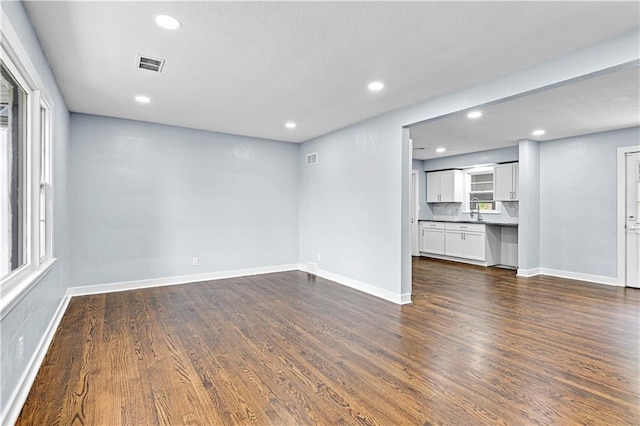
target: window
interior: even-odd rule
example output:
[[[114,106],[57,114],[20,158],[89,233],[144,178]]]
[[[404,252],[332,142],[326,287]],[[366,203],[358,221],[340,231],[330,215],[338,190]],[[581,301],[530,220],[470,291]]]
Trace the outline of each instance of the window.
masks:
[[[0,202],[2,206],[2,217],[0,225],[2,254],[0,262],[0,277],[3,277],[23,266],[27,259],[26,247],[27,225],[26,190],[26,116],[26,93],[2,63],[0,85],[2,92],[0,103],[1,112],[0,121],[0,141],[1,145],[0,162],[1,177]]]
[[[465,206],[467,211],[471,210],[475,211],[479,209],[480,212],[497,212],[496,205],[494,198],[494,171],[493,167],[478,167],[466,171]]]
[[[6,16],[1,12],[3,25],[0,30],[0,247],[0,315],[4,316],[30,288],[48,272],[55,261],[53,257],[53,244],[52,207],[53,201],[52,178],[52,129],[53,105],[46,93],[39,77]]]

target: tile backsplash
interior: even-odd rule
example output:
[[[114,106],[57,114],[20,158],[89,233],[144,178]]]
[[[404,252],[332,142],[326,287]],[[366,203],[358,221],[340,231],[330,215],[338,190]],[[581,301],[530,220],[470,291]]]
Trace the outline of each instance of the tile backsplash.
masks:
[[[420,210],[419,220],[471,220],[470,214],[462,212],[462,203],[428,203],[426,210]],[[482,213],[483,221],[487,222],[506,223],[519,223],[519,202],[498,202],[499,206],[499,213]]]

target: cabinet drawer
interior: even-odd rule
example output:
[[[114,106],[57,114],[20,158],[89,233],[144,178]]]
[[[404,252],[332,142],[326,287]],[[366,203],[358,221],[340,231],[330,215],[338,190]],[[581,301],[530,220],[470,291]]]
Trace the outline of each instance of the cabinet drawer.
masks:
[[[443,222],[435,222],[425,221],[421,221],[420,223],[422,227],[422,228],[431,229],[444,229],[445,227]]]
[[[485,224],[478,224],[456,223],[445,223],[445,229],[450,230],[461,231],[480,232],[485,233]]]

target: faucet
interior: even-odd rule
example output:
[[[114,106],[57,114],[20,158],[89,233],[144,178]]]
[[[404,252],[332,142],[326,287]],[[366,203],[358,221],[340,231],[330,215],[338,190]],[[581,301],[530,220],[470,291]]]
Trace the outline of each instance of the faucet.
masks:
[[[476,206],[477,218],[478,221],[482,220],[482,217],[480,213],[479,202],[481,201],[476,197],[475,197],[471,199],[470,204],[470,216],[472,220],[474,216],[474,212],[472,206],[475,201]]]

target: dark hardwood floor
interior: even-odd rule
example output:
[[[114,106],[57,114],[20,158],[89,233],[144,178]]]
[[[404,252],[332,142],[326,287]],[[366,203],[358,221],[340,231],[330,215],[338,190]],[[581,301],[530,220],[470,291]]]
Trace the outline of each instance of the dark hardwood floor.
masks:
[[[459,425],[600,424],[613,425],[640,425],[640,291],[545,277],[518,279],[512,271],[423,259],[414,259],[413,304],[401,307],[319,278],[313,279],[300,271],[73,298],[58,330],[19,419],[19,425],[78,424],[226,424],[245,423],[286,425],[327,424],[440,424]]]

